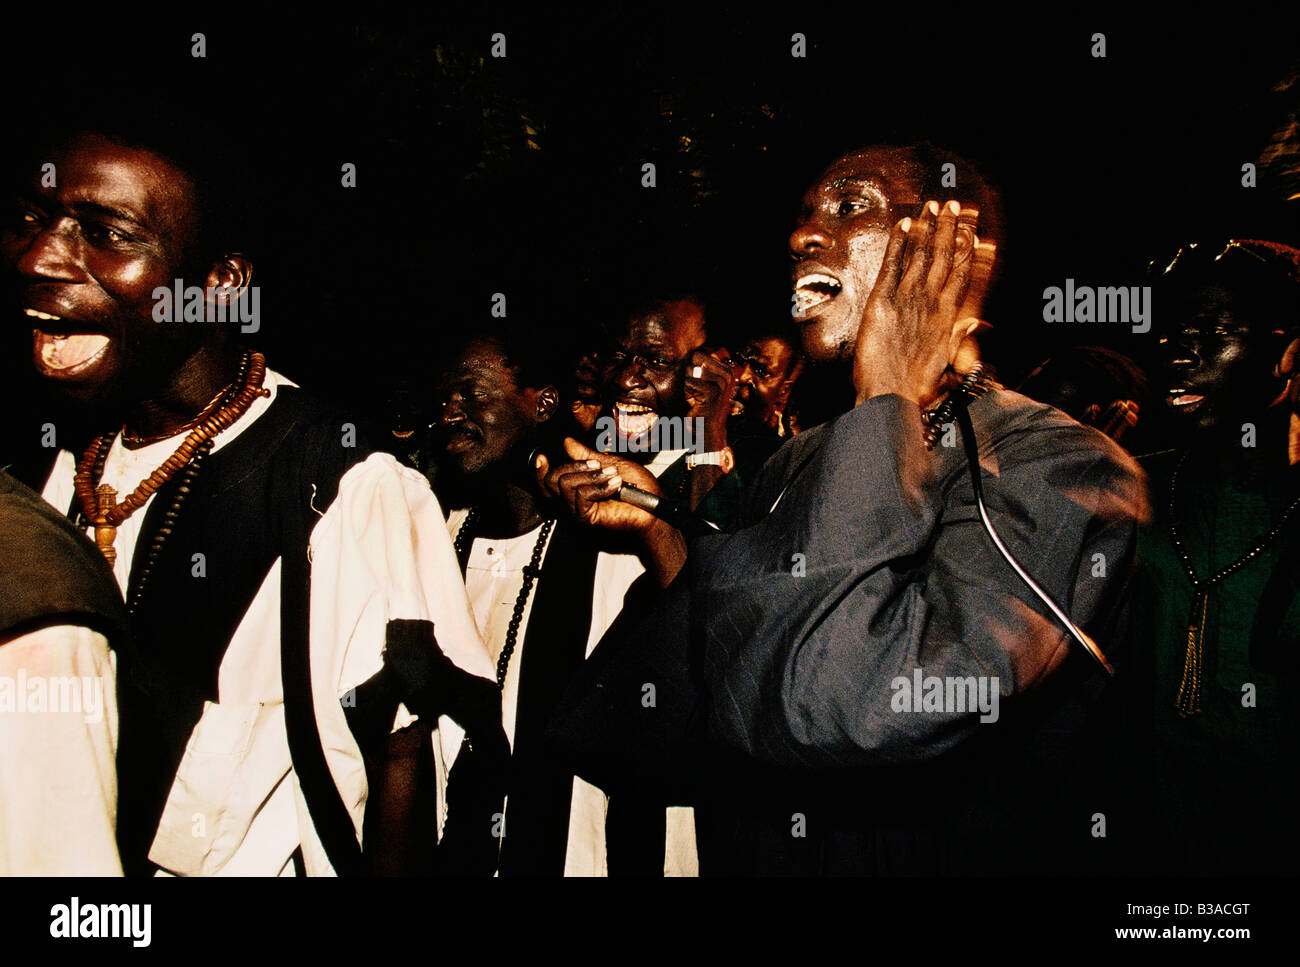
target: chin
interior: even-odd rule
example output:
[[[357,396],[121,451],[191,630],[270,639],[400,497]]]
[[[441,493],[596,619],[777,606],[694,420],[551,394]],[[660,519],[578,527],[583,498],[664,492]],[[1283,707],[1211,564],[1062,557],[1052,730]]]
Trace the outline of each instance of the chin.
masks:
[[[824,363],[851,356],[853,351],[853,341],[845,338],[836,327],[825,321],[819,320],[805,325],[802,331],[802,341],[804,354],[815,363]]]

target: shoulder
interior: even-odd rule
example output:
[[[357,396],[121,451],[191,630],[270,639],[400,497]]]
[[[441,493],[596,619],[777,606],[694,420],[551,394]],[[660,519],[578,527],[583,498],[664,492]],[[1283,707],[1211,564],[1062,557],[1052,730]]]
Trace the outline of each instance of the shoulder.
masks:
[[[995,389],[971,405],[971,413],[979,434],[986,436],[980,442],[981,455],[992,455],[1000,473],[1025,469],[1041,477],[1045,484],[1068,493],[1090,486],[1129,516],[1144,520],[1148,514],[1147,477],[1139,463],[1109,437],[1094,428],[1083,425],[1057,409],[1008,390]]]
[[[111,633],[122,625],[122,606],[117,587],[106,562],[82,534],[32,490],[0,470],[0,580],[0,634],[25,622],[61,615],[85,615],[85,622]]]
[[[744,523],[751,523],[766,514],[794,473],[823,446],[834,421],[803,431],[787,441],[770,456],[755,477],[752,487],[747,488],[745,493],[746,509]]]

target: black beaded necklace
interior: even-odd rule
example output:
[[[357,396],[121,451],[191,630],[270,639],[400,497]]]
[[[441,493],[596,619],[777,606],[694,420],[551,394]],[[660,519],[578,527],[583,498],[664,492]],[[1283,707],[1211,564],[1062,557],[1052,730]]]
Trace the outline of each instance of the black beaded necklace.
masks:
[[[1278,522],[1253,548],[1207,579],[1199,578],[1177,531],[1176,488],[1178,476],[1190,454],[1190,448],[1178,462],[1171,477],[1169,504],[1169,530],[1175,550],[1186,573],[1192,584],[1195,595],[1189,618],[1187,644],[1183,673],[1175,703],[1177,714],[1184,718],[1201,713],[1200,698],[1203,675],[1203,641],[1208,611],[1208,597],[1212,588],[1243,567],[1265,550],[1281,531],[1291,514],[1300,503],[1300,496],[1290,504]]]
[[[922,413],[925,444],[928,450],[933,450],[945,426],[953,422],[956,399],[959,392],[973,398],[979,398],[997,385],[991,377],[987,375],[984,364],[980,362],[964,377],[958,391],[950,393],[938,406]]]
[[[516,646],[518,634],[523,615],[533,584],[540,575],[540,561],[556,519],[552,518],[544,521],[532,552],[530,562],[523,569],[523,579],[521,589],[516,598],[505,638],[504,646],[496,665],[497,686],[503,691],[510,661]],[[477,522],[477,508],[470,508],[456,535],[454,548],[463,576],[466,571],[472,539],[471,533],[473,524]]]

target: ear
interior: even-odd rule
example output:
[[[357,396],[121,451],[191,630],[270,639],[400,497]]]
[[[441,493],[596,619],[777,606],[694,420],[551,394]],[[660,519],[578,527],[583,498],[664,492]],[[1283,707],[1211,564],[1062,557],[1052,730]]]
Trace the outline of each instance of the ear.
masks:
[[[211,293],[207,298],[211,301],[232,303],[243,295],[252,284],[253,266],[251,261],[241,253],[230,253],[213,264],[205,281],[205,289]]]
[[[1284,349],[1278,363],[1274,368],[1273,376],[1284,379],[1291,379],[1300,374],[1297,370],[1297,365],[1300,361],[1300,337],[1291,341]]]
[[[537,405],[537,413],[538,423],[543,423],[549,421],[555,413],[559,403],[559,394],[555,386],[545,386],[536,393]]]

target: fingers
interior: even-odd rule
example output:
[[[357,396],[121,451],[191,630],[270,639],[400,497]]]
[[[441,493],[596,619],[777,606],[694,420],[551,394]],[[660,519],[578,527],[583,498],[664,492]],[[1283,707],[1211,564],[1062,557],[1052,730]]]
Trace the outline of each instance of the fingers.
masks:
[[[991,242],[976,241],[970,261],[969,278],[964,299],[958,314],[958,318],[973,317],[982,317],[983,303],[991,278],[996,256],[996,244]]]
[[[615,497],[622,481],[614,466],[600,467],[598,461],[592,460],[565,465],[556,470],[558,496],[564,506],[580,518],[590,518],[592,505]]]
[[[978,240],[976,233],[979,214],[979,210],[972,207],[962,207],[957,219],[957,236],[955,246],[955,260],[968,259],[975,244]]]
[[[566,437],[564,444],[566,453],[575,461],[583,461],[596,458],[600,456],[597,452],[593,451],[576,439],[572,437]]]
[[[907,288],[914,288],[924,282],[933,259],[933,250],[932,246],[939,209],[938,202],[928,201],[923,208],[919,217],[915,219],[908,233],[908,242],[905,268],[900,284]]]
[[[539,454],[534,463],[537,479],[537,483],[540,490],[545,493],[555,496],[548,486],[549,466],[549,459],[543,454]]]
[[[946,285],[954,265],[958,220],[962,207],[955,201],[949,201],[943,208],[938,217],[934,233],[933,256],[926,283],[927,290],[933,295],[937,295]]]
[[[899,284],[904,262],[904,257],[913,220],[905,217],[895,225],[890,234],[881,268],[873,288],[872,296],[887,299],[892,298]]]
[[[697,349],[690,354],[686,362],[686,375],[684,390],[688,406],[693,412],[724,403],[728,410],[736,388],[736,373],[730,365],[715,355]]]

